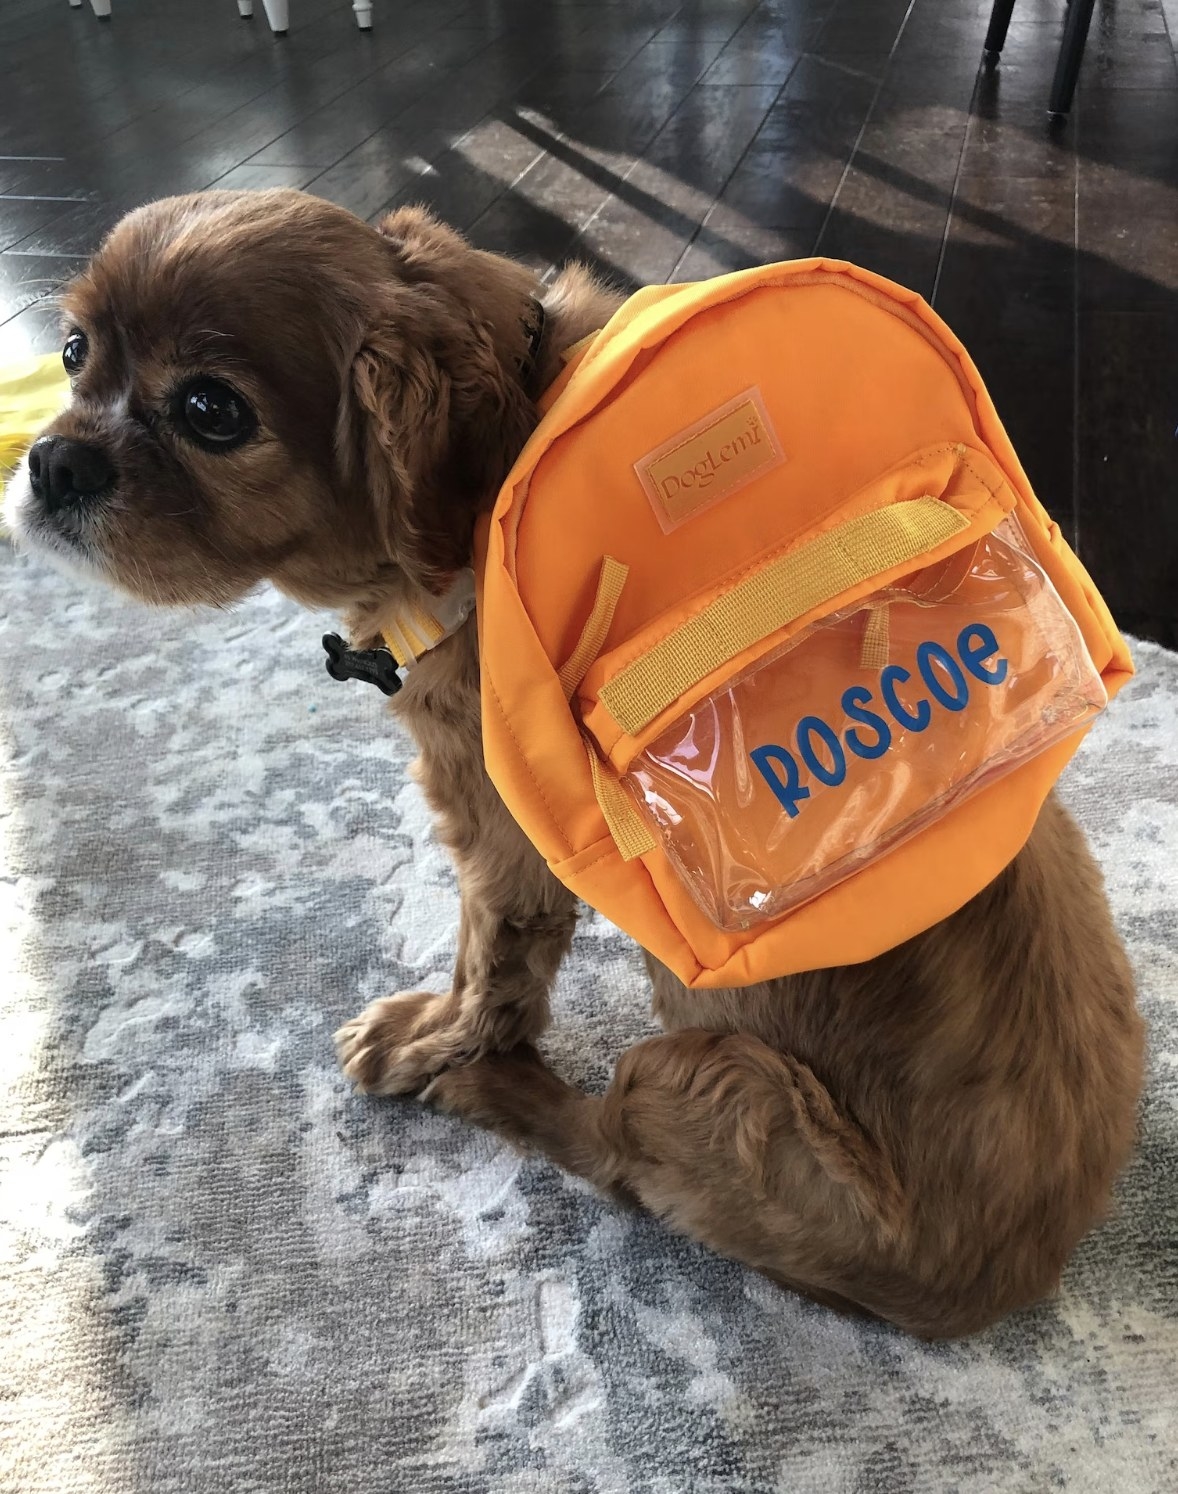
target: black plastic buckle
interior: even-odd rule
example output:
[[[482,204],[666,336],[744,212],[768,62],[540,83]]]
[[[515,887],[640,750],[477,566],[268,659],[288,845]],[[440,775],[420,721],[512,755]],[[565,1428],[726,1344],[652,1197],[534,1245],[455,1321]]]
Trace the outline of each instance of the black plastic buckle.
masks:
[[[402,682],[397,672],[397,663],[391,652],[385,648],[358,650],[351,649],[340,635],[332,633],[323,636],[322,643],[327,654],[326,667],[328,673],[333,679],[342,680],[353,678],[375,685],[387,696],[393,696],[402,688]]]

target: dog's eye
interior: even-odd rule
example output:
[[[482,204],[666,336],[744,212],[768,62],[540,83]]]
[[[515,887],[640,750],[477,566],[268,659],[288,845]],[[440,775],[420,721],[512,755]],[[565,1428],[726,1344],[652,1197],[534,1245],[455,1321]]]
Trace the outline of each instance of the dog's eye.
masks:
[[[80,372],[85,362],[88,352],[88,340],[82,331],[74,331],[67,339],[64,345],[62,355],[63,365],[67,373],[72,376]]]
[[[180,393],[177,413],[187,431],[203,444],[225,448],[242,442],[253,432],[256,422],[248,403],[229,385],[218,379],[202,378],[189,383]]]

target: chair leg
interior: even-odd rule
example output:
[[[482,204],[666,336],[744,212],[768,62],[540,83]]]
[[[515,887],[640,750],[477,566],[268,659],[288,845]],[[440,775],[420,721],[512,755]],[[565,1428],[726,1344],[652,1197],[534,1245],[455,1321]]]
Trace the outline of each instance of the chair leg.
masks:
[[[353,0],[353,9],[358,27],[364,30],[371,29],[373,13],[372,0]]]
[[[94,14],[98,19],[103,20],[109,19],[111,15],[111,0],[90,0],[91,7]]]
[[[984,57],[987,62],[992,64],[997,61],[1004,45],[1013,11],[1015,0],[995,0],[984,44]]]
[[[271,30],[276,35],[285,35],[289,28],[289,0],[263,0],[265,11]]]
[[[1073,0],[1068,9],[1064,35],[1053,80],[1048,112],[1053,119],[1066,116],[1070,110],[1081,65],[1095,0]]]
[[[254,13],[254,0],[237,0],[237,6],[239,11],[239,15],[243,18],[252,18]]]
[[[69,0],[70,8],[81,8],[83,4],[83,0]]]

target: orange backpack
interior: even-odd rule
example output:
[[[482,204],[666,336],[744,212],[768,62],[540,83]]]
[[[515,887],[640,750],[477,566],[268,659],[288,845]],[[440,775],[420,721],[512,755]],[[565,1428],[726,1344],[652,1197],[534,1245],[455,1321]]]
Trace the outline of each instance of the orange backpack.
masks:
[[[486,767],[508,807],[559,879],[695,987],[728,986],[873,957],[950,915],[992,879],[1025,843],[1044,799],[1096,713],[1133,672],[1128,652],[1092,582],[1034,496],[976,370],[957,340],[919,296],[850,264],[811,259],[638,294],[572,355],[479,537],[478,597]]]

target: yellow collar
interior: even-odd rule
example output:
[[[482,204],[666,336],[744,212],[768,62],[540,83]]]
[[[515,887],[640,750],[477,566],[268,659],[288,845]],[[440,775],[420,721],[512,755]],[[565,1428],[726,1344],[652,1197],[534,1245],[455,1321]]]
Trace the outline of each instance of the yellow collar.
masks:
[[[381,631],[383,647],[355,650],[338,634],[330,633],[323,636],[327,673],[336,680],[358,679],[377,686],[385,695],[394,696],[402,686],[404,673],[428,651],[458,630],[470,615],[475,605],[475,580],[473,570],[460,573],[445,594],[440,598],[426,597],[419,601],[405,603],[390,615]]]
[[[441,597],[421,596],[419,600],[408,601],[386,617],[381,632],[384,643],[400,669],[408,668],[438,644],[453,634],[468,618],[475,605],[475,583],[473,570],[463,570]]]

